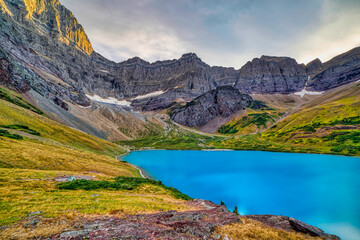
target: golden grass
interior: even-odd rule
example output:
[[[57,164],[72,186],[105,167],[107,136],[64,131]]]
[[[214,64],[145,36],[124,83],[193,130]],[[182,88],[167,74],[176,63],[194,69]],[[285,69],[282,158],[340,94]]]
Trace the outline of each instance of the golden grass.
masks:
[[[117,145],[107,141],[87,134],[69,127],[60,124],[45,117],[0,99],[0,125],[4,125],[19,124],[27,126],[34,130],[38,131],[41,135],[42,138],[52,140],[69,147],[85,150],[110,156],[114,156],[120,152],[124,153],[125,151]]]
[[[241,218],[243,223],[236,223],[223,226],[216,228],[213,235],[221,235],[223,240],[226,234],[229,239],[256,240],[281,240],[285,239],[290,240],[304,240],[309,239],[307,240],[324,239],[322,238],[317,238],[309,236],[304,234],[293,232],[288,232],[284,230],[270,227],[257,221],[245,218]]]
[[[74,149],[62,146],[53,145],[35,140],[16,140],[5,138],[0,138],[0,167],[7,167],[29,169],[57,170],[80,171],[94,171],[111,176],[139,176],[138,171],[130,165],[119,161],[114,158],[82,150]]]
[[[14,225],[10,228],[7,228],[0,232],[0,239],[32,239],[45,238],[50,237],[65,231],[66,230],[75,230],[74,226],[76,223],[75,219],[65,216],[65,217],[46,219],[40,220],[36,227],[24,227],[28,224],[33,220],[28,220],[22,221]]]
[[[87,172],[49,171],[39,170],[17,169],[8,169],[0,168],[0,225],[9,224],[25,218],[32,212],[41,211],[41,216],[46,217],[57,217],[66,216],[70,213],[79,216],[86,214],[113,214],[117,215],[128,214],[151,213],[162,211],[175,210],[180,211],[193,210],[184,200],[176,199],[171,196],[170,192],[158,186],[150,185],[143,185],[137,189],[133,190],[92,190],[88,191],[84,190],[60,190],[55,187],[57,183],[54,179],[59,176],[69,175],[92,176],[98,179],[110,179],[107,175]]]

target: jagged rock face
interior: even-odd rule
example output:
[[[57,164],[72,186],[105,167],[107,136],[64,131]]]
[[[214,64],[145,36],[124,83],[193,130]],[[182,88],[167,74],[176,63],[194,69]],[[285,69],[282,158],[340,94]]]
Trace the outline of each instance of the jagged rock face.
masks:
[[[320,59],[317,58],[313,60],[306,65],[306,71],[308,75],[313,75],[318,72],[321,68],[322,67],[322,63]]]
[[[240,74],[235,86],[237,88],[241,91],[247,93],[288,93],[297,91],[303,88],[307,79],[307,75],[305,66],[297,63],[294,59],[287,57],[275,57],[263,56],[260,58],[256,58],[244,65],[240,70]]]
[[[2,13],[0,17],[0,48],[4,55],[3,59],[14,65],[11,81],[4,76],[2,82],[12,83],[16,89],[28,90],[30,88],[66,108],[62,101],[88,106],[90,102],[85,93],[100,95],[105,98],[112,97],[119,99],[126,99],[162,90],[166,93],[156,97],[134,101],[133,106],[146,111],[165,108],[171,105],[177,98],[191,99],[195,98],[206,92],[221,86],[234,86],[242,92],[249,93],[290,93],[303,89],[309,75],[316,74],[309,83],[309,89],[322,90],[331,88],[358,79],[360,60],[347,56],[338,58],[318,69],[321,62],[316,60],[305,66],[288,57],[271,57],[263,56],[245,64],[239,71],[233,68],[211,67],[205,63],[193,53],[185,54],[178,60],[159,61],[154,63],[149,63],[137,57],[118,63],[110,61],[93,51],[91,44],[83,29],[71,12],[61,5],[58,0],[0,0],[0,8]]]
[[[312,78],[309,82],[307,88],[313,90],[318,91],[322,91],[330,89],[355,81],[360,80],[360,47],[351,50],[334,58],[329,61],[324,63],[322,68],[318,71],[319,73]]]
[[[211,67],[203,62],[194,53],[184,54],[179,60],[160,61],[153,63],[149,63],[137,57],[118,64],[114,64],[110,66],[102,59],[96,62],[97,68],[102,69],[94,74],[94,80],[89,78],[84,84],[88,91],[97,94],[101,96],[105,96],[110,93],[117,98],[127,98],[134,97],[161,90],[166,91],[174,89],[181,89],[195,97],[205,92],[217,87],[235,83],[237,77],[238,71],[232,68]]]
[[[225,118],[236,112],[249,106],[253,100],[249,95],[240,93],[239,90],[232,87],[220,87],[216,89],[209,91],[190,102],[185,105],[185,106],[178,109],[174,109],[171,115],[171,119],[183,125],[191,127],[203,126],[216,117],[220,116]]]
[[[86,98],[85,94],[77,82],[81,79],[71,79],[71,73],[83,69],[82,65],[90,61],[91,46],[83,30],[69,10],[65,8],[56,0],[49,1],[41,0],[4,0],[0,5],[3,12],[0,16],[0,24],[1,28],[0,37],[0,49],[3,57],[14,66],[12,76],[16,85],[27,85],[42,95],[59,103],[64,100],[85,106],[90,105],[90,100]],[[80,65],[74,64],[75,58],[79,61]]]

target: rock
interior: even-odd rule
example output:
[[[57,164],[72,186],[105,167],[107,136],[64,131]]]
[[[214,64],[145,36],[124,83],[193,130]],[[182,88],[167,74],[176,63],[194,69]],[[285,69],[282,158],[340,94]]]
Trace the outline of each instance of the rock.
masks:
[[[320,237],[324,237],[325,239],[329,239],[340,240],[340,238],[334,235],[331,235],[326,233],[322,230],[316,227],[312,226],[300,221],[293,218],[289,218],[290,224],[295,231],[303,233],[308,234],[315,237],[319,236]]]
[[[334,235],[328,234],[326,233],[322,230],[316,227],[307,224],[298,220],[284,216],[266,215],[247,215],[244,217],[248,218],[261,222],[271,227],[282,229],[288,231],[293,231],[305,234],[307,234],[314,237],[323,237],[328,240],[340,240],[340,238]]]
[[[42,213],[42,211],[36,211],[31,213],[30,212],[29,216],[36,215],[38,215]]]
[[[240,70],[239,78],[234,86],[242,92],[249,93],[286,93],[295,92],[303,89],[308,78],[304,64],[298,64],[294,59],[287,57],[279,57],[263,56],[260,58],[256,58],[251,61],[246,63]]]
[[[223,207],[203,200],[194,200],[188,203],[195,206],[203,206],[201,205],[213,206],[213,208],[204,210],[181,212],[171,211],[152,214],[130,215],[125,218],[103,217],[92,221],[86,220],[83,231],[73,231],[65,232],[59,235],[51,237],[54,239],[81,239],[85,238],[108,239],[191,239],[209,239],[214,231],[215,226],[220,226],[231,223],[241,222],[240,218],[234,214],[227,211],[223,211]]]
[[[249,106],[253,100],[249,95],[240,93],[238,90],[232,87],[220,87],[215,90],[212,90],[198,97],[184,106],[173,110],[173,112],[171,115],[171,119],[180,124],[191,127],[203,126],[216,117],[219,116],[226,118],[232,114]]]
[[[314,77],[312,77],[308,84],[307,89],[315,91],[323,91],[337,87],[346,84],[360,80],[360,46],[347,52],[337,56],[327,62],[324,63],[322,67]]]
[[[34,227],[32,228],[36,227],[39,222],[39,220],[37,219],[33,220],[32,220],[23,226],[25,227],[23,228],[25,228]]]
[[[313,75],[317,73],[318,73],[318,72],[321,68],[322,67],[322,63],[320,59],[317,58],[313,60],[306,65],[306,71],[308,75]]]

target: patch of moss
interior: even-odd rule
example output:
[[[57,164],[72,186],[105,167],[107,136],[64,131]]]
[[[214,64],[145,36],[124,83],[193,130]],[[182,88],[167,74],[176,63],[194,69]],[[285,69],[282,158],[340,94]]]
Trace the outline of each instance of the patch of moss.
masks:
[[[9,138],[18,140],[22,140],[23,138],[22,136],[17,134],[13,134],[6,130],[0,129],[0,136],[6,137]]]
[[[40,136],[40,133],[34,130],[29,128],[28,126],[18,124],[14,124],[12,125],[0,125],[0,127],[16,130],[17,130],[28,133],[33,135]]]

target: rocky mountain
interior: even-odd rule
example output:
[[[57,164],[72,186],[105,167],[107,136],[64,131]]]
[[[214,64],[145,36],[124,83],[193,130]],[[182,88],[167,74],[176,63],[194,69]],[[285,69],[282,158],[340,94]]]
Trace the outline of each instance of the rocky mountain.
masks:
[[[214,90],[209,91],[205,93],[188,103],[184,106],[177,109],[174,109],[171,115],[171,119],[183,125],[191,127],[197,127],[205,125],[210,121],[218,116],[225,118],[236,112],[245,108],[249,106],[253,100],[249,95],[241,93],[236,89],[229,86],[221,87]]]
[[[323,66],[321,60],[317,58],[313,60],[307,64],[306,65],[306,71],[308,75],[313,75],[317,73],[322,67]]]
[[[294,59],[287,57],[279,57],[263,56],[260,58],[256,58],[251,61],[246,63],[240,70],[240,73],[235,85],[239,90],[248,93],[286,93],[295,92],[304,88],[308,76],[306,72],[306,67],[302,64],[298,64]]]
[[[87,131],[88,127],[84,129],[73,123],[80,117],[72,108],[77,106],[90,107],[93,103],[86,95],[97,95],[103,98],[112,98],[129,101],[133,109],[140,111],[155,111],[168,108],[180,102],[189,102],[205,93],[223,86],[232,86],[244,93],[253,94],[271,94],[278,93],[287,94],[299,91],[303,89],[321,91],[333,88],[359,79],[360,73],[359,49],[354,49],[323,64],[318,59],[311,62],[307,65],[297,63],[294,59],[287,57],[280,57],[262,56],[247,63],[240,69],[217,67],[212,67],[205,63],[194,53],[185,54],[178,59],[149,63],[137,57],[118,63],[109,60],[94,51],[90,42],[83,28],[78,22],[72,13],[57,0],[0,0],[1,13],[0,18],[0,83],[23,93],[31,92],[32,100],[40,105],[49,105],[43,101],[48,101],[73,115],[63,121],[83,130]],[[60,110],[51,109],[53,118],[59,119],[58,113]],[[118,112],[120,119],[124,114],[122,110]]]
[[[308,88],[312,90],[318,91],[322,91],[330,89],[346,84],[356,81],[360,80],[360,46],[347,52],[337,56],[325,63],[317,70],[317,74],[311,78],[308,84]]]

